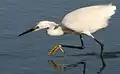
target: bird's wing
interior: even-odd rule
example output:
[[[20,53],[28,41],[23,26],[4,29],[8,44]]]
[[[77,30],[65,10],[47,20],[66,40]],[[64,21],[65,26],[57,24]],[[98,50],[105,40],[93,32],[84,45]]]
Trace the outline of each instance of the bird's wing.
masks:
[[[62,23],[63,25],[75,31],[80,32],[85,30],[89,30],[90,32],[94,32],[99,29],[106,27],[108,24],[108,19],[112,17],[111,16],[115,13],[116,8],[117,7],[111,4],[107,4],[109,5],[99,5],[86,7],[78,9],[69,13],[63,18]]]

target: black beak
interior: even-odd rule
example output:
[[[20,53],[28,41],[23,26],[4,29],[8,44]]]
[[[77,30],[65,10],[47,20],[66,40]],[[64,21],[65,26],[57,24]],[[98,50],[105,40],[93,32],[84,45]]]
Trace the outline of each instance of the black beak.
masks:
[[[18,35],[18,36],[22,36],[23,35],[34,31],[39,28],[38,26],[36,27],[34,27]]]
[[[32,29],[30,29],[18,35],[18,36],[22,36],[23,35],[31,32],[35,30],[33,27]]]

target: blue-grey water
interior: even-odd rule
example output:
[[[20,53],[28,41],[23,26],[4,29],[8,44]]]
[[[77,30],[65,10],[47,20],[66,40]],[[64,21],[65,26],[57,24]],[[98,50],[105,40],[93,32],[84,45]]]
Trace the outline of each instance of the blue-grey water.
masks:
[[[118,0],[1,0],[0,3],[0,74],[74,74],[96,74],[100,72],[100,73],[107,74],[119,74],[120,72],[120,20],[120,1]],[[17,35],[26,30],[34,26],[38,21],[43,20],[49,20],[54,21],[58,23],[62,20],[63,16],[74,9],[86,6],[100,4],[106,4],[108,3],[112,3],[116,5],[117,9],[116,13],[112,18],[109,23],[109,25],[106,29],[99,31],[93,35],[97,38],[97,39],[104,43],[104,51],[103,58],[99,57],[100,50],[100,46],[92,39],[87,36],[84,36],[85,49],[83,50],[78,50],[70,48],[64,48],[64,49],[66,53],[64,54],[60,52],[58,52],[52,56],[48,56],[47,54],[50,49],[56,44],[63,43],[63,44],[80,45],[79,36],[73,35],[69,35],[57,37],[54,37],[48,36],[45,30],[27,34],[18,38]],[[103,65],[105,62],[106,66],[104,68]]]

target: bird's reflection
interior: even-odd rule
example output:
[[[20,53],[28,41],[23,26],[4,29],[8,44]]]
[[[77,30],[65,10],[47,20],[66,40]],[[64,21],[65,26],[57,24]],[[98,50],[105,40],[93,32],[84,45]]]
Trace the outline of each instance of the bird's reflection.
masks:
[[[70,69],[78,67],[82,64],[83,64],[83,67],[82,74],[85,74],[86,72],[86,61],[81,61],[83,60],[79,61],[75,62],[77,63],[70,64],[66,64],[62,63],[64,64],[59,64],[56,62],[54,61],[56,60],[49,60],[48,62],[55,70],[59,71],[63,71],[70,70]],[[101,49],[102,55],[100,55],[100,57],[102,64],[99,71],[96,73],[100,74],[104,69],[106,65],[104,61],[103,51],[102,50],[104,49]],[[75,55],[67,55],[70,56],[89,56],[87,55],[91,56],[90,55],[94,56],[92,55],[97,56],[99,55],[95,53],[88,53],[86,54],[81,54],[77,55],[79,54]],[[64,45],[62,44],[63,47],[72,48],[80,49],[80,47],[78,46]]]
[[[97,74],[101,74],[104,70],[106,66],[106,64],[104,60],[105,59],[111,59],[120,57],[120,51],[115,51],[117,52],[105,52],[101,54],[103,55],[98,54],[94,52],[90,53],[81,54],[67,55],[68,56],[73,56],[77,57],[82,56],[82,57],[87,56],[94,56],[98,58],[96,59],[100,59],[101,63],[101,65],[99,71],[98,70]],[[86,68],[87,64],[87,60],[82,61],[84,60],[76,61],[76,63],[68,64],[63,63],[61,64],[56,62],[56,60],[49,60],[48,62],[51,66],[53,68],[58,71],[64,71],[71,70],[73,68],[80,67],[78,66],[83,65],[83,69],[82,67],[83,71],[82,69],[82,74],[86,74],[86,70],[87,66]],[[77,46],[64,45],[64,47],[71,48],[80,48]],[[58,57],[59,56],[55,57],[58,58]]]
[[[79,67],[80,64],[83,64],[83,72],[82,70],[83,74],[85,74],[86,67],[86,63],[87,62],[79,61],[73,64],[59,64],[53,60],[48,60],[48,62],[54,70],[59,71],[65,71],[69,70],[73,68]]]
[[[78,61],[75,63],[70,64],[66,64],[62,63],[63,64],[58,63],[54,60],[48,60],[48,62],[54,70],[63,72],[64,71],[71,70],[71,69],[79,67],[81,65],[83,65],[82,72],[82,74],[86,74],[86,67],[87,69],[86,65],[87,61],[82,61],[84,60]],[[97,74],[101,74],[104,69],[106,65],[104,61],[104,58],[103,57],[99,58],[101,59],[102,64],[99,71],[98,70]]]

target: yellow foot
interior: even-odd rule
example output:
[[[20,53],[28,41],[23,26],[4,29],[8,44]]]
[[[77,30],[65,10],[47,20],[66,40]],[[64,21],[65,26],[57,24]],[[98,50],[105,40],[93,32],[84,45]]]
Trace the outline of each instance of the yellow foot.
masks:
[[[58,50],[62,50],[60,51],[64,53],[64,50],[62,49],[62,45],[58,44],[56,45],[48,52],[48,56],[52,56],[50,55],[58,51]]]

